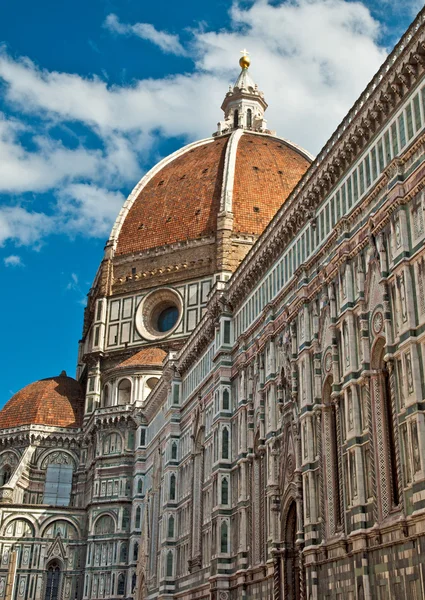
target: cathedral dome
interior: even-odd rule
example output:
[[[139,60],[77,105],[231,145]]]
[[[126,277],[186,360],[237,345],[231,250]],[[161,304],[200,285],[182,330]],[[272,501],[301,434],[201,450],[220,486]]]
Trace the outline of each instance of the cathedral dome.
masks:
[[[289,142],[269,134],[239,129],[232,132],[190,144],[163,160],[141,179],[124,205],[114,227],[111,237],[116,257],[143,252],[161,246],[166,246],[198,240],[216,235],[219,214],[225,212],[233,215],[233,233],[258,237],[298,182],[311,163],[311,155]]]
[[[0,429],[11,428],[34,424],[65,428],[80,428],[82,424],[84,405],[84,395],[80,384],[74,379],[67,376],[63,371],[60,376],[37,381],[28,385],[13,395],[0,412]]]
[[[210,240],[218,246],[215,258],[209,258],[213,272],[234,270],[250,246],[263,231],[311,164],[313,157],[299,146],[276,136],[268,128],[264,116],[267,106],[263,93],[258,88],[249,71],[250,60],[245,51],[240,63],[242,70],[234,85],[229,88],[221,107],[224,113],[224,120],[218,123],[216,133],[211,137],[188,145],[162,160],[139,181],[123,206],[113,228],[108,245],[118,262],[123,264],[127,257],[144,255],[160,248],[174,248]],[[233,264],[220,259],[220,232],[226,230],[230,235],[231,243],[239,244],[243,239],[248,245]],[[226,247],[221,254],[229,254],[233,251]]]

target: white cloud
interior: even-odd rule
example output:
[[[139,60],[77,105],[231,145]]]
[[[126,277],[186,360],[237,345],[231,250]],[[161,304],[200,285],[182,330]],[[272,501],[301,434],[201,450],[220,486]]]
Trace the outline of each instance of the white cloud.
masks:
[[[98,76],[84,77],[77,74],[43,70],[27,58],[14,59],[3,49],[0,53],[0,81],[6,102],[26,118],[36,116],[37,128],[32,132],[20,121],[0,116],[0,192],[20,193],[55,190],[56,204],[50,208],[53,214],[46,215],[37,204],[37,195],[31,209],[20,206],[0,208],[0,244],[12,239],[18,244],[31,244],[59,230],[70,235],[107,236],[124,198],[117,188],[134,184],[141,177],[146,158],[159,137],[184,136],[188,141],[210,135],[221,116],[220,106],[229,84],[237,78],[239,50],[247,46],[252,56],[252,73],[270,106],[267,115],[269,128],[316,153],[322,146],[386,57],[386,51],[379,43],[382,28],[363,3],[340,0],[293,0],[277,5],[266,0],[257,0],[247,5],[233,5],[230,26],[219,31],[195,30],[189,46],[194,65],[192,73],[183,73],[164,78],[139,80],[130,85],[110,85]],[[178,37],[157,30],[152,26],[136,31],[136,27],[149,24],[124,25],[112,14],[107,21],[108,28],[118,33],[135,34],[152,41],[168,52],[181,53]],[[99,149],[87,148],[83,139],[71,146],[49,137],[50,125],[72,126],[73,122],[81,123],[97,136]],[[31,136],[32,142],[30,149],[21,142],[23,134]]]
[[[246,9],[235,4],[231,12],[232,26],[226,31],[214,32],[194,31],[191,48],[195,64],[194,73],[175,75],[161,79],[145,79],[128,86],[110,86],[98,77],[84,78],[78,75],[40,70],[29,59],[15,60],[4,53],[0,56],[0,77],[6,82],[6,98],[24,111],[47,115],[50,119],[82,121],[103,137],[117,131],[128,136],[138,133],[145,135],[159,131],[166,136],[184,135],[191,139],[210,135],[221,116],[220,105],[230,80],[236,80],[240,47],[248,46],[253,58],[252,71],[270,106],[268,113],[269,125],[280,134],[294,140],[313,152],[317,152],[385,58],[387,52],[378,44],[379,26],[363,3],[340,0],[297,0],[277,6],[258,0]]]
[[[5,206],[0,208],[0,247],[7,242],[12,242],[19,246],[33,246],[37,248],[46,236],[56,234],[64,234],[72,237],[83,236],[89,238],[107,238],[116,217],[125,199],[121,193],[112,191],[89,184],[68,184],[56,193],[57,202],[51,215],[31,210],[23,206]]]
[[[58,192],[57,220],[61,223],[62,229],[71,236],[82,235],[89,237],[108,237],[112,225],[125,199],[121,193],[106,190],[90,184],[71,184]]]
[[[109,14],[105,21],[104,26],[112,32],[123,35],[135,35],[156,45],[164,52],[182,56],[186,55],[186,51],[181,44],[177,35],[170,34],[166,32],[157,30],[152,24],[140,22],[132,25],[121,23],[115,14]]]
[[[50,234],[54,231],[54,219],[41,212],[30,211],[20,206],[5,206],[0,208],[0,247],[7,241],[12,241],[17,245],[32,245],[37,244],[44,237]]]
[[[99,171],[102,153],[97,150],[88,150],[81,146],[74,149],[65,148],[61,142],[52,140],[46,136],[31,136],[36,149],[32,151],[26,150],[20,142],[19,136],[24,133],[31,134],[31,130],[15,119],[8,119],[0,112],[0,192],[18,193],[28,191],[39,192],[51,189],[65,178],[86,177],[91,177]]]
[[[4,258],[4,262],[5,266],[10,267],[23,267],[25,266],[20,256],[16,255],[11,255],[9,256]]]

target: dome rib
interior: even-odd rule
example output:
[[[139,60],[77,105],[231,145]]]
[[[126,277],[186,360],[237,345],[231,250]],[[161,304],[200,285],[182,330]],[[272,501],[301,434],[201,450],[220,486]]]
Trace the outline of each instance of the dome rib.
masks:
[[[117,241],[115,255],[117,256],[140,252],[156,247],[208,237],[215,234],[220,202],[225,150],[228,140],[228,136],[192,147],[186,147],[186,151],[175,157],[154,174],[142,187],[135,201],[131,206],[123,223]]]
[[[107,244],[115,249],[119,238],[122,226],[130,210],[142,191],[152,178],[166,166],[175,159],[189,151],[205,144],[212,143],[215,138],[207,138],[194,142],[183,147],[163,159],[147,172],[135,186],[122,207],[114,224]]]
[[[286,140],[269,134],[238,129],[231,133],[207,139],[187,146],[162,161],[145,176],[134,189],[122,209],[111,234],[109,247],[113,244],[115,258],[134,256],[150,250],[194,241],[218,239],[219,218],[222,213],[233,217],[232,232],[237,235],[259,236],[311,164],[309,153]]]

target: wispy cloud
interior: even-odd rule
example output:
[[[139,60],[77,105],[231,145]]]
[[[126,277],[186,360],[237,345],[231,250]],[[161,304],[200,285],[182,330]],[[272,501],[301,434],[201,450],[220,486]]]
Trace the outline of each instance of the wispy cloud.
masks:
[[[75,273],[71,273],[71,279],[68,283],[66,287],[67,290],[74,290],[79,289],[78,286],[79,278],[78,280],[78,275]]]
[[[0,246],[8,239],[18,245],[32,245],[54,233],[106,237],[124,199],[120,189],[129,188],[142,176],[147,157],[156,143],[164,138],[183,137],[189,141],[210,135],[221,116],[220,106],[229,82],[237,78],[239,50],[246,46],[252,54],[252,73],[269,104],[267,115],[270,128],[314,152],[318,151],[386,57],[386,50],[380,43],[382,27],[363,3],[340,0],[294,0],[277,5],[266,0],[257,0],[247,4],[233,4],[230,25],[220,31],[194,30],[189,46],[193,71],[156,79],[143,79],[128,85],[111,85],[103,78],[42,69],[27,58],[17,59],[0,48],[0,79],[4,106],[21,111],[20,119],[0,115],[0,191],[18,196],[28,191],[34,194],[31,206],[14,201],[0,207]],[[152,24],[126,25],[110,14],[105,25],[118,34],[138,35],[155,43],[164,51],[180,55],[187,53],[177,36],[157,30]],[[50,138],[51,123],[69,128],[75,123],[88,129],[98,143],[88,147],[83,139],[61,140]],[[55,202],[47,211],[39,200],[39,192],[54,191]],[[22,143],[25,137],[31,139],[31,145]]]
[[[66,291],[76,292],[78,297],[77,304],[84,306],[87,304],[87,299],[80,286],[78,274],[72,272],[70,278],[70,279],[66,286]]]
[[[20,256],[18,255],[11,255],[6,257],[5,256],[4,261],[3,261],[6,267],[23,267],[25,266]]]
[[[172,34],[162,31],[157,30],[152,24],[139,22],[132,25],[123,23],[122,24],[115,14],[111,13],[107,17],[104,23],[105,27],[112,32],[122,35],[135,35],[144,40],[149,41],[157,46],[165,53],[183,56],[187,54],[180,42],[178,35]]]

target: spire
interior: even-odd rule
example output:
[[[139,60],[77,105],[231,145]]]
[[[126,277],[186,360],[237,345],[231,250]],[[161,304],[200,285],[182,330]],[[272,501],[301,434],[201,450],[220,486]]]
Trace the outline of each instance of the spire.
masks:
[[[221,135],[237,129],[242,129],[267,133],[271,133],[267,128],[267,122],[264,118],[264,113],[268,106],[264,98],[264,93],[258,90],[258,86],[254,81],[249,71],[249,67],[251,63],[248,50],[241,50],[242,56],[239,61],[241,71],[234,85],[230,86],[221,107],[224,112],[224,120],[219,122],[216,135]]]

